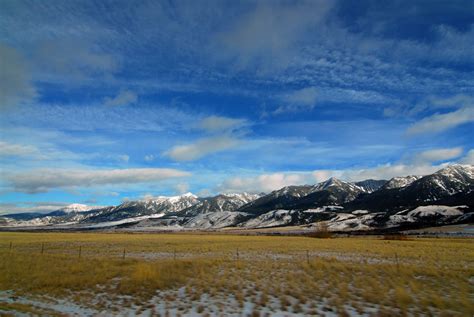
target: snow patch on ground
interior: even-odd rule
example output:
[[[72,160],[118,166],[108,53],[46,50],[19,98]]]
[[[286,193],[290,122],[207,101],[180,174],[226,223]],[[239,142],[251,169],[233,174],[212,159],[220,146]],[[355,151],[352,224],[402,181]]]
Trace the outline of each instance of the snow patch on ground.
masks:
[[[340,210],[344,210],[342,206],[323,206],[313,209],[308,209],[303,211],[303,212],[308,213],[318,213],[332,211],[332,212],[336,212]]]
[[[370,212],[367,210],[356,210],[351,212],[353,213],[351,214],[358,215],[367,214]]]
[[[370,230],[370,224],[374,216],[373,214],[368,214],[359,216],[352,214],[339,214],[335,217],[327,222],[328,228],[331,231],[351,231]]]
[[[236,221],[239,216],[246,215],[245,213],[226,211],[220,211],[216,212],[203,214],[200,214],[192,218],[183,225],[188,228],[211,229],[219,229],[235,225]]]
[[[163,213],[159,213],[161,214],[155,214],[137,217],[128,218],[115,221],[103,222],[95,224],[84,226],[84,228],[95,228],[110,227],[124,224],[129,223],[137,222],[143,220],[153,218],[160,218],[164,216],[165,214]]]
[[[239,225],[240,226],[248,228],[260,228],[280,226],[287,225],[291,223],[292,219],[292,214],[297,211],[291,210],[273,210],[257,217],[249,220]]]
[[[454,207],[438,205],[431,205],[429,206],[421,206],[411,211],[406,214],[410,217],[415,217],[420,218],[418,217],[439,216],[458,216],[464,213],[459,209],[467,208],[467,206],[454,206]]]

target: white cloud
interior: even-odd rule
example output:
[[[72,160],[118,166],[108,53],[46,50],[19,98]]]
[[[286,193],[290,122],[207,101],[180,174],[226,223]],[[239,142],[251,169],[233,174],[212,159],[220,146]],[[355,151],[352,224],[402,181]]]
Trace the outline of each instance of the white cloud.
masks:
[[[136,103],[137,99],[137,95],[133,92],[128,90],[122,90],[124,91],[120,91],[118,95],[113,98],[106,97],[104,100],[104,104],[107,106],[123,106]]]
[[[152,154],[148,154],[150,155],[146,155],[145,154],[144,159],[146,162],[150,162],[154,161],[156,157]]]
[[[323,181],[330,177],[338,173],[336,172],[321,170],[315,170],[317,171],[305,172],[285,172],[279,173],[263,174],[252,177],[233,177],[226,180],[220,185],[218,187],[218,191],[223,192],[270,192],[286,186],[297,185],[312,184]]]
[[[465,107],[455,111],[443,114],[438,113],[431,116],[425,118],[409,127],[407,131],[408,135],[412,135],[426,133],[435,133],[442,132],[449,129],[465,123],[474,122],[474,107]]]
[[[65,150],[59,149],[52,144],[45,142],[39,142],[35,145],[15,143],[4,141],[0,141],[0,157],[9,158],[14,157],[21,158],[22,162],[27,161],[34,162],[46,160],[53,161],[68,160],[72,160],[80,158],[84,158],[91,155],[81,155]],[[30,141],[35,136],[29,136]],[[20,161],[16,161],[17,164]]]
[[[244,125],[246,121],[242,119],[238,119],[230,118],[219,116],[210,116],[203,119],[198,125],[199,128],[209,132],[231,131],[232,130],[240,127]]]
[[[467,95],[461,94],[446,98],[440,98],[432,97],[428,98],[428,100],[433,106],[441,108],[446,107],[454,107],[463,106],[467,104],[473,104],[473,98]]]
[[[179,183],[175,185],[175,189],[178,194],[183,194],[189,191],[189,184],[187,183]]]
[[[297,55],[296,51],[299,47],[300,42],[304,40],[307,34],[324,19],[332,5],[331,1],[310,1],[288,4],[284,2],[265,2],[257,2],[256,8],[251,8],[247,13],[237,18],[232,25],[217,37],[217,42],[221,45],[215,51],[236,62],[236,66],[241,68],[256,67],[263,72],[275,69],[285,69]]]
[[[129,155],[123,154],[125,155],[118,155],[117,160],[118,158],[118,161],[126,163],[128,163],[130,158]]]
[[[425,175],[433,173],[445,166],[444,164],[437,165],[423,164],[418,165],[416,164],[387,164],[383,165],[380,165],[373,168],[361,169],[356,169],[341,171],[341,178],[346,179],[352,181],[359,181],[367,179],[383,179],[388,180],[392,178],[397,176],[420,175]]]
[[[38,46],[34,48],[36,53],[33,57],[36,68],[38,73],[43,75],[43,79],[65,82],[74,83],[78,84],[88,80],[96,80],[100,76],[102,80],[112,78],[112,74],[119,68],[114,56],[100,51],[97,45],[89,40],[74,38],[66,36],[52,40],[47,40],[41,39]]]
[[[427,175],[435,172],[448,165],[445,163],[440,165],[422,164],[390,164],[380,165],[372,168],[360,169],[332,170],[322,170],[294,172],[284,172],[258,175],[249,177],[231,177],[223,181],[215,190],[222,192],[270,192],[286,186],[310,184],[315,184],[326,180],[333,176],[348,181],[358,181],[370,179],[388,180],[396,176],[419,175]],[[464,159],[464,163],[472,162],[474,155],[470,153]]]
[[[272,114],[279,114],[287,112],[295,112],[309,110],[313,109],[316,103],[318,92],[315,87],[308,87],[303,89],[292,92],[281,96],[280,99],[285,104],[277,108]]]
[[[84,169],[38,169],[16,173],[4,173],[6,181],[13,187],[15,191],[30,193],[46,192],[53,189],[60,188],[89,187],[100,185],[129,184],[146,183],[159,181],[172,178],[189,176],[191,174],[181,170],[162,168],[145,168],[123,169],[100,170]]]
[[[195,194],[199,197],[208,197],[214,195],[214,193],[209,189],[205,188],[203,189],[202,189]]]
[[[282,97],[283,100],[291,104],[302,105],[310,107],[313,107],[316,101],[317,97],[317,89],[313,87],[309,87],[299,90],[295,91],[291,93],[287,94]]]
[[[31,82],[32,80],[30,72],[22,56],[15,49],[2,44],[0,44],[0,61],[1,65],[0,70],[0,109],[9,108],[30,100],[36,96],[36,91]]]
[[[425,111],[432,109],[447,109],[452,108],[456,109],[461,108],[469,104],[474,104],[473,98],[463,94],[459,94],[448,98],[440,98],[435,96],[431,96],[427,98],[413,107],[403,112],[403,115],[414,116]]]
[[[229,149],[237,146],[240,142],[239,140],[233,137],[229,136],[216,136],[218,137],[213,137],[201,139],[194,143],[183,145],[178,145],[165,152],[164,155],[174,160],[179,161],[190,161],[195,160],[207,155]]]
[[[58,202],[22,202],[20,203],[0,203],[0,214],[7,214],[20,213],[31,212],[44,213],[54,211],[69,205],[68,203]]]
[[[30,145],[26,145],[10,143],[2,141],[0,141],[0,157],[2,156],[6,157],[11,156],[29,156],[34,155],[38,153],[38,149],[35,147]]]
[[[449,98],[430,98],[425,102],[411,110],[413,113],[417,113],[425,109],[432,108],[456,108],[457,110],[445,113],[437,113],[427,117],[417,122],[407,129],[407,133],[411,135],[426,133],[434,133],[441,132],[465,123],[474,122],[474,98],[464,95],[457,95]]]
[[[474,149],[472,149],[468,151],[468,152],[460,161],[461,164],[469,164],[474,165]]]
[[[454,147],[456,148],[435,149],[422,152],[415,155],[414,160],[415,162],[424,163],[428,163],[453,159],[459,157],[463,151],[462,147]]]

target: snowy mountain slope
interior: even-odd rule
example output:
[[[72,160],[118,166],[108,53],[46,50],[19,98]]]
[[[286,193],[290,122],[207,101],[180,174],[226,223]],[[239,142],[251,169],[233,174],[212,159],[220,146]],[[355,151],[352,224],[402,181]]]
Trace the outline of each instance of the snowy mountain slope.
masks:
[[[423,176],[419,176],[411,175],[410,176],[400,177],[395,177],[391,179],[385,184],[381,187],[384,189],[390,189],[406,187],[415,181],[421,178]]]
[[[176,215],[184,217],[192,217],[196,216],[200,214],[204,214],[213,212],[232,211],[236,211],[241,207],[259,198],[262,195],[254,194],[242,193],[240,194],[220,194],[216,196],[212,197],[200,198],[198,203],[195,204],[178,212]]]
[[[433,201],[462,192],[468,192],[474,190],[474,166],[466,165],[451,165],[433,174],[425,176],[414,182],[402,190],[411,192],[420,196],[420,200],[429,201]]]
[[[386,180],[377,180],[370,179],[366,180],[353,183],[355,184],[355,185],[362,188],[367,193],[371,193],[383,187],[387,182]]]
[[[16,218],[10,218],[8,214],[4,217],[10,219],[9,223],[12,226],[44,226],[65,223],[76,223],[81,221],[89,216],[91,212],[97,209],[104,208],[101,206],[91,206],[80,204],[72,204],[52,212],[45,214],[40,214],[33,218],[24,218],[20,217]]]
[[[466,206],[454,206],[430,205],[418,207],[412,210],[408,210],[389,216],[384,213],[372,213],[356,214],[340,213],[326,222],[329,231],[361,231],[375,229],[404,228],[431,226],[443,224],[459,223],[471,220],[474,217],[467,218]]]
[[[290,205],[288,209],[300,209],[300,210],[324,206],[340,205],[353,200],[361,194],[367,192],[365,189],[353,183],[345,182],[335,178],[330,178],[330,179],[315,186],[313,192],[295,201],[294,203]]]
[[[307,224],[318,221],[327,220],[336,215],[336,213],[329,211],[322,211],[314,212],[314,210],[305,211],[295,210],[286,210],[282,209],[280,210],[273,210],[252,218],[246,220],[238,224],[239,227],[252,228],[263,228],[284,226],[291,225],[300,225]]]
[[[8,218],[13,220],[17,220],[26,221],[38,218],[53,217],[59,216],[63,216],[70,213],[77,213],[89,211],[95,209],[103,208],[103,206],[90,206],[82,204],[71,204],[64,207],[54,211],[47,213],[37,213],[39,212],[31,213],[26,213],[6,214],[0,217]]]
[[[154,214],[142,216],[126,218],[124,219],[112,221],[108,221],[91,224],[87,224],[81,227],[84,228],[101,228],[119,226],[126,224],[138,222],[144,220],[152,219],[156,219],[160,218],[164,216],[164,213],[160,213],[158,214]]]
[[[468,209],[468,206],[454,206],[432,205],[428,205],[426,206],[421,206],[411,210],[406,210],[390,216],[388,220],[384,225],[388,228],[417,224],[418,226],[427,225],[446,224],[458,222]]]
[[[316,186],[306,185],[301,186],[289,186],[276,190],[253,201],[241,207],[239,211],[257,215],[264,213],[268,211],[288,207],[292,203],[314,191]]]
[[[198,215],[183,222],[182,225],[184,228],[205,229],[219,229],[234,226],[240,222],[244,219],[248,218],[248,214],[239,212],[227,211],[217,211],[215,212],[198,214]]]
[[[196,204],[199,202],[198,197],[190,193],[184,194],[185,195],[166,197],[168,196],[160,196],[152,199],[132,201],[126,202],[114,207],[110,207],[100,210],[96,210],[96,213],[85,219],[84,222],[94,222],[115,221],[128,218],[162,213],[166,214],[180,211]]]
[[[90,211],[90,210],[103,208],[105,206],[90,206],[82,204],[76,204],[71,204],[65,207],[58,210],[58,211],[62,211],[66,213],[77,212],[81,212]]]
[[[454,205],[465,204],[471,205],[474,203],[470,199],[474,190],[474,167],[470,165],[454,165],[445,168],[433,174],[422,177],[403,187],[387,188],[383,188],[368,195],[361,195],[356,199],[344,205],[345,209],[349,210],[364,209],[374,212],[386,212],[393,213],[408,208],[413,208],[424,205],[431,205],[438,201],[444,204]]]
[[[293,186],[285,187],[279,190],[273,192],[258,199],[251,203],[244,206],[238,210],[257,215],[273,210],[280,209],[284,209],[288,210],[295,209],[301,210],[326,206],[337,206],[353,200],[361,194],[368,194],[377,190],[387,182],[383,180],[367,180],[355,183],[346,182],[333,177],[325,181],[315,185]]]

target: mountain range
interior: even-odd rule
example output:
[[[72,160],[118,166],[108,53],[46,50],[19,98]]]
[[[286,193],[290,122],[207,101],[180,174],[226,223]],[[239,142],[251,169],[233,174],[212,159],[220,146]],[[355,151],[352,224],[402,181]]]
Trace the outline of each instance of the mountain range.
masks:
[[[224,193],[211,197],[198,197],[190,193],[172,197],[160,196],[142,200],[127,201],[117,206],[95,207],[78,204],[74,204],[47,214],[30,213],[8,214],[0,217],[0,227],[5,230],[25,228],[34,229],[107,229],[137,231],[190,230],[214,230],[228,228],[262,228],[292,226],[311,228],[323,222],[329,230],[338,231],[391,230],[473,222],[474,218],[474,165],[450,165],[430,175],[397,177],[387,180],[366,180],[358,182],[348,182],[334,178],[313,185],[287,186],[267,194],[254,194],[244,193],[232,194]]]

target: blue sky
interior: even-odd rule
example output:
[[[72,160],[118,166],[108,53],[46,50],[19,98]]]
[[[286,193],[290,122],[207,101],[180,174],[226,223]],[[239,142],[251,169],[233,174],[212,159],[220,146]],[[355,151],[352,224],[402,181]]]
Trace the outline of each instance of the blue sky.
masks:
[[[31,210],[46,211],[74,202],[98,205],[117,204],[124,200],[161,195],[173,195],[189,191],[204,196],[222,192],[266,192],[291,184],[316,183],[332,176],[350,180],[430,173],[448,163],[474,164],[474,5],[471,1],[34,1],[0,1],[0,213]]]

